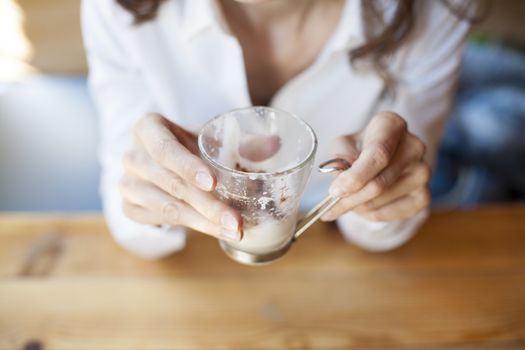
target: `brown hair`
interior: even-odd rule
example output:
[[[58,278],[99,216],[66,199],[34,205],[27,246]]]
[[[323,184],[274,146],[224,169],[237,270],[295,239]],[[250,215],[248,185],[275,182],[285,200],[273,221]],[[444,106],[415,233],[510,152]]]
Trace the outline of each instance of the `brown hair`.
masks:
[[[393,83],[395,82],[391,75],[387,70],[384,60],[395,52],[409,37],[415,24],[416,16],[416,0],[398,0],[396,10],[391,21],[388,24],[384,22],[383,14],[376,1],[363,0],[363,12],[365,24],[365,35],[367,39],[364,44],[354,49],[349,53],[352,64],[358,59],[369,58],[372,65],[387,85],[389,92],[393,92]],[[472,23],[476,23],[483,20],[489,9],[489,3],[484,1],[483,6],[479,2],[467,1],[452,5],[451,1],[441,0],[442,4],[447,7],[452,14],[461,19],[466,20]]]
[[[362,45],[349,52],[351,63],[368,57],[373,66],[390,88],[393,82],[384,61],[387,57],[395,52],[408,38],[413,28],[415,20],[415,0],[397,0],[397,7],[392,19],[389,23],[384,23],[381,7],[375,0],[363,0],[364,19],[366,24],[365,28],[366,42]],[[120,5],[132,13],[137,24],[150,20],[154,18],[163,0],[116,0]],[[483,10],[480,10],[481,6],[474,6],[472,1],[463,2],[461,6],[452,5],[448,0],[441,1],[453,14],[462,19],[466,19],[472,22],[478,22],[483,18],[488,10],[488,6],[484,6]]]

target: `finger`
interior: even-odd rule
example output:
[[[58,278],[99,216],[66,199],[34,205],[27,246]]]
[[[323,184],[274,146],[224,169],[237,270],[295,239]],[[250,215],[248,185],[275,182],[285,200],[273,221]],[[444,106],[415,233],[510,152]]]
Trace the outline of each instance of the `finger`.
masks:
[[[177,140],[170,128],[174,129],[172,124],[169,129],[166,125],[166,120],[159,115],[155,114],[142,119],[135,127],[135,133],[150,156],[156,162],[174,172],[185,180],[206,191],[212,191],[216,184],[216,180],[213,174],[202,160],[191,152]]]
[[[411,192],[417,188],[427,185],[431,176],[431,170],[427,163],[422,162],[418,163],[407,172],[403,174],[395,184],[390,188],[377,197],[353,208],[354,212],[365,212],[377,209],[378,208]]]
[[[400,175],[407,171],[407,167],[420,160],[423,156],[425,146],[419,139],[411,135],[402,141],[390,165],[369,182],[362,188],[356,192],[345,197],[341,200],[341,204],[323,217],[324,220],[332,220],[342,213],[342,210],[346,211],[379,197],[386,191],[389,191],[398,182]],[[424,166],[422,166],[423,173],[417,175],[425,175]],[[408,192],[411,188],[407,189],[403,187]],[[430,172],[429,168],[426,173]]]
[[[389,221],[409,219],[430,205],[431,199],[430,192],[426,186],[425,187],[421,187],[407,195],[397,199],[381,207],[374,210],[358,214],[366,219],[373,221]]]
[[[363,203],[378,196],[397,182],[400,176],[405,172],[406,172],[408,167],[421,161],[425,152],[425,144],[413,135],[408,134],[401,142],[390,164],[373,179],[369,182],[360,190],[349,196],[354,196],[358,198],[357,203]]]
[[[164,223],[160,220],[156,214],[145,208],[136,204],[130,202],[124,199],[122,208],[125,215],[130,219],[140,224],[151,225],[160,225]]]
[[[132,203],[124,201],[123,206],[123,210],[126,216],[136,222],[141,224],[156,225],[167,224],[181,225],[202,233],[221,239],[229,240],[235,242],[239,241],[239,235],[222,229],[216,225],[208,221],[197,213],[193,211],[188,206],[188,211],[180,214],[184,216],[182,222],[173,222],[172,216],[173,216],[172,212],[181,208],[176,204],[170,204],[166,206],[165,214],[172,217],[167,218],[155,211],[150,210]]]
[[[122,180],[119,188],[124,199],[124,205],[123,210],[131,219],[136,220],[141,223],[156,224],[169,224],[185,226],[200,232],[205,233],[223,239],[235,241],[241,240],[242,236],[242,232],[228,230],[207,219],[187,204],[180,200],[173,198],[168,194],[151,184],[135,178],[130,177],[126,177]]]
[[[355,134],[347,135],[337,137],[331,141],[330,146],[330,153],[336,158],[341,158],[347,160],[351,165],[355,162],[359,156],[360,133]]]
[[[126,153],[124,160],[124,166],[129,173],[134,174],[144,181],[152,183],[175,198],[183,200],[209,220],[221,225],[226,229],[234,231],[238,231],[242,230],[242,219],[239,213],[235,210],[219,200],[210,193],[201,190],[186,182],[179,176],[154,162],[145,151],[135,147],[132,151]]]
[[[281,141],[279,135],[270,135],[250,134],[246,135],[241,139],[239,147],[239,153],[242,157],[252,161],[262,161],[267,159],[274,155],[280,149],[281,145]]]
[[[330,195],[337,197],[345,196],[361,189],[372,179],[388,166],[392,159],[402,138],[407,132],[406,122],[394,113],[384,112],[375,116],[365,130],[362,143],[362,150],[359,156],[350,169],[347,170],[338,175],[330,187]]]
[[[361,193],[366,193],[364,188],[356,194],[341,198],[337,204],[328,212],[322,218],[323,221],[332,221],[350,210],[358,212],[370,211],[400,197],[404,196],[416,189],[427,184],[431,175],[430,167],[425,163],[421,162],[416,164],[403,173],[396,183],[390,188],[373,199],[363,202],[361,197]]]
[[[187,130],[176,125],[172,123],[167,123],[166,125],[167,127],[181,144],[193,154],[195,155],[199,155],[198,138],[197,133]],[[201,129],[197,126],[194,127],[198,130]]]

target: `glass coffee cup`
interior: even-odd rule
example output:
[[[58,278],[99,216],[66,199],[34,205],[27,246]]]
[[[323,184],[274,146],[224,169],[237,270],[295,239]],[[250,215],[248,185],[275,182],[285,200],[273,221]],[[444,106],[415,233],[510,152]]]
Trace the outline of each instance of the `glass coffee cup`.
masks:
[[[203,126],[198,137],[198,145],[202,157],[217,177],[216,195],[223,201],[240,212],[243,220],[243,237],[241,241],[235,242],[221,240],[220,245],[227,255],[236,261],[246,264],[259,264],[272,261],[286,253],[294,239],[300,234],[325,211],[339,199],[328,197],[308,214],[313,219],[303,220],[298,229],[297,219],[300,201],[313,167],[317,145],[317,138],[312,128],[305,122],[293,114],[273,108],[265,107],[250,107],[230,111],[213,118]],[[324,172],[343,170],[332,166],[320,170]],[[263,149],[262,156],[256,154]],[[324,163],[328,166],[334,160]]]

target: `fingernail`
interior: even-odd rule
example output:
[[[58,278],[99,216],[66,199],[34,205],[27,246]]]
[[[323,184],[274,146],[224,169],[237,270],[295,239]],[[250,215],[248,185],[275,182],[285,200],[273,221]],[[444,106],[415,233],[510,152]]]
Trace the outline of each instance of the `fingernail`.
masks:
[[[222,215],[221,219],[221,223],[225,229],[232,231],[238,231],[238,228],[239,224],[237,219],[231,214],[227,212]]]
[[[200,187],[205,190],[211,190],[213,185],[213,178],[207,173],[203,171],[199,171],[196,176],[195,178],[198,185]]]
[[[329,192],[332,197],[340,197],[344,195],[345,194],[345,190],[342,188],[338,186],[334,186],[330,188]]]
[[[229,240],[236,241],[240,241],[241,239],[241,235],[238,231],[221,230],[220,235],[222,237]]]

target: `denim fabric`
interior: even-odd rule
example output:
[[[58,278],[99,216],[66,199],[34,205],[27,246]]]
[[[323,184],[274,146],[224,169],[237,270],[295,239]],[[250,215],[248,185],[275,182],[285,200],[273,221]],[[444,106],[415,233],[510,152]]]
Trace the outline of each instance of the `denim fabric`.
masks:
[[[525,199],[525,55],[505,48],[494,46],[482,46],[471,44],[466,48],[455,105],[445,130],[439,152],[437,166],[431,185],[435,205],[439,207],[452,207],[471,206],[478,203],[519,199]]]

